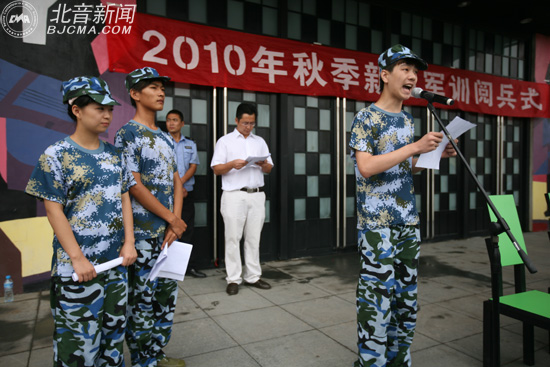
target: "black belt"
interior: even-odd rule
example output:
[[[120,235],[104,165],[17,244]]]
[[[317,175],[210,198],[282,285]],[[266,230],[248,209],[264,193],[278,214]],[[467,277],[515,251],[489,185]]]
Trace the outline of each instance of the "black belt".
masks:
[[[264,188],[263,187],[255,188],[248,188],[245,187],[240,189],[240,191],[243,191],[249,193],[263,192],[264,190]]]

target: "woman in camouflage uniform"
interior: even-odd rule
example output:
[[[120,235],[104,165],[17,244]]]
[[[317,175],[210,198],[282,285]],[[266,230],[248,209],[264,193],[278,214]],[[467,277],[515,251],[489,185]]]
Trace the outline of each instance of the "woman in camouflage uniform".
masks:
[[[136,183],[125,167],[122,156],[114,146],[99,139],[99,135],[107,130],[112,119],[113,105],[119,105],[111,96],[108,85],[99,78],[82,76],[62,83],[63,102],[68,104],[68,114],[77,123],[74,134],[49,146],[41,156],[26,188],[26,193],[43,200],[48,218],[54,230],[51,289],[50,297],[55,326],[53,339],[54,355],[54,366],[124,366],[123,344],[126,321],[127,287],[127,272],[125,266],[135,263],[137,255],[134,245],[133,221],[128,188]],[[122,265],[101,273],[97,274],[93,266],[119,257],[123,257]],[[73,271],[78,277],[78,282],[72,279]]]

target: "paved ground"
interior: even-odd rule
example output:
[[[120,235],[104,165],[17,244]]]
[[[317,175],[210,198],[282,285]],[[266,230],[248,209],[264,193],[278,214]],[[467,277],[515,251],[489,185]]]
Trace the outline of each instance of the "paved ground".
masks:
[[[166,351],[170,356],[185,358],[188,367],[261,367],[352,366],[356,354],[355,307],[355,289],[358,270],[358,254],[350,252],[321,257],[264,263],[264,278],[272,283],[273,289],[265,291],[242,286],[237,296],[226,296],[223,269],[210,269],[206,279],[187,278],[181,285],[172,339]],[[413,365],[421,367],[482,367],[482,302],[490,296],[489,266],[483,238],[471,238],[467,240],[425,243],[422,247],[419,292],[420,309],[416,336],[413,345]],[[13,304],[0,304],[0,366],[51,366],[52,350],[51,346],[52,322],[48,301],[48,290],[17,295]],[[544,291],[550,286],[550,243],[545,232],[525,234],[530,257],[539,270],[536,274],[527,274],[529,288]],[[522,351],[521,324],[507,318],[501,318],[502,366],[522,366],[521,357]],[[536,329],[536,366],[550,366],[547,331]],[[511,286],[511,273],[505,272],[506,285]]]

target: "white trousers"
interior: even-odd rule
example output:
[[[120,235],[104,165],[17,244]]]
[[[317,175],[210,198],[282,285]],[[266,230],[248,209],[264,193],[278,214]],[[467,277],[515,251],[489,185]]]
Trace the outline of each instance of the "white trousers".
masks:
[[[221,199],[221,213],[224,221],[225,229],[225,261],[227,277],[226,276],[227,283],[234,283],[241,284],[243,279],[245,282],[254,283],[261,278],[260,254],[259,252],[261,231],[265,220],[265,192],[249,193],[242,191],[223,191]],[[244,234],[244,268],[243,270],[240,252],[240,241]]]

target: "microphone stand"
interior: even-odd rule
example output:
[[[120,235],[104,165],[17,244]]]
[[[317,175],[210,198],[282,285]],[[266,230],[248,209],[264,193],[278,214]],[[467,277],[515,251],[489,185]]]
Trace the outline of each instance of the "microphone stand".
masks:
[[[536,273],[537,269],[532,263],[527,255],[518,244],[509,227],[496,208],[469,165],[448,131],[437,114],[434,107],[431,102],[428,102],[428,108],[437,121],[468,171],[475,182],[479,190],[483,195],[487,203],[497,218],[497,222],[490,222],[489,230],[492,236],[485,241],[489,255],[491,267],[491,276],[492,302],[488,301],[484,302],[484,316],[489,320],[486,325],[484,320],[483,340],[484,356],[483,365],[489,367],[496,367],[500,366],[500,322],[499,318],[500,312],[500,286],[501,278],[498,276],[501,270],[500,253],[498,243],[498,235],[505,231],[522,260],[530,273]]]
[[[477,177],[467,162],[465,158],[454,141],[454,140],[444,125],[436,112],[434,107],[431,102],[428,102],[428,108],[437,121],[460,158],[476,184],[479,190],[483,195],[487,203],[497,218],[497,222],[490,226],[490,231],[492,235],[497,236],[502,232],[506,232],[516,250],[530,273],[536,273],[537,269],[524,251],[519,245],[517,241],[511,232],[508,225],[491,201],[487,193],[482,186]],[[498,244],[496,244],[497,250],[498,252]]]
[[[482,186],[474,172],[462,154],[451,135],[435,111],[435,109],[431,102],[428,102],[428,108],[439,124],[462,162],[474,180],[480,192],[482,193],[485,200],[497,218],[497,222],[491,222],[489,226],[489,231],[492,237],[485,240],[485,244],[489,253],[489,258],[491,265],[491,276],[492,302],[487,301],[483,303],[483,317],[488,319],[487,326],[484,320],[483,331],[483,366],[496,367],[500,366],[500,295],[500,282],[502,281],[499,275],[501,270],[500,257],[500,252],[498,246],[498,235],[505,231],[529,272],[533,274],[537,272],[537,270],[525,252],[519,245],[506,222],[502,217]]]

